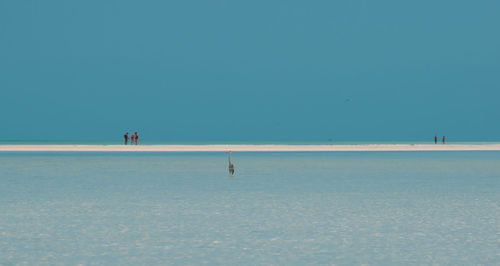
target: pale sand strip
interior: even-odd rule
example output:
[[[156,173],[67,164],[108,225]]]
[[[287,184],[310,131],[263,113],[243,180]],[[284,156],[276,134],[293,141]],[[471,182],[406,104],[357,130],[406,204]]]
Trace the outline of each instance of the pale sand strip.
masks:
[[[440,144],[435,145],[417,144],[361,144],[359,145],[136,145],[60,145],[0,145],[0,151],[60,151],[83,152],[206,152],[235,151],[261,151],[265,152],[278,151],[282,152],[303,151],[500,151],[500,144],[448,144],[444,145]]]

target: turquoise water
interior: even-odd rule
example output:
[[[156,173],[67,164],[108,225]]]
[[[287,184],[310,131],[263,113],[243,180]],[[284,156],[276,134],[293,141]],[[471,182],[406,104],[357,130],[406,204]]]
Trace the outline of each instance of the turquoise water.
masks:
[[[316,141],[276,141],[272,140],[268,141],[219,141],[215,140],[207,141],[194,141],[164,140],[150,140],[143,138],[139,138],[139,144],[144,145],[200,145],[223,144],[250,144],[259,145],[266,144],[289,145],[345,145],[368,144],[434,144],[434,139],[432,137],[427,140],[415,140],[393,141],[338,141],[334,140]],[[124,139],[120,138],[113,140],[0,140],[0,145],[122,145]],[[500,144],[500,141],[481,141],[459,140],[448,138],[446,143],[449,144]],[[441,139],[439,139],[437,144],[441,143]]]
[[[32,264],[98,264],[117,265],[183,264],[238,265],[272,264],[292,265],[321,264],[419,265],[423,264],[500,265],[499,249],[500,207],[500,152],[302,152],[298,153],[262,152],[232,153],[237,175],[231,179],[227,173],[227,159],[223,153],[17,153],[0,153],[0,265]]]

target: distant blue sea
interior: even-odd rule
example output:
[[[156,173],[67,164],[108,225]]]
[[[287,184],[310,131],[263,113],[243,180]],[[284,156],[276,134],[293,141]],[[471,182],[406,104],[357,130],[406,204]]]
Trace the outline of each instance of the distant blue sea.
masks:
[[[434,140],[432,136],[429,140],[418,140],[382,141],[378,140],[364,141],[338,141],[334,140],[328,141],[273,141],[275,140],[263,141],[250,140],[248,141],[239,141],[235,140],[231,141],[222,141],[212,140],[208,141],[156,140],[150,140],[143,138],[139,138],[139,144],[144,145],[202,145],[225,144],[245,144],[254,145],[267,144],[290,145],[345,145],[368,144],[434,144]],[[122,138],[120,138],[113,140],[0,140],[0,145],[120,145],[124,142]],[[459,140],[448,139],[446,144],[500,144],[500,141],[481,141]],[[441,144],[441,139],[439,139],[437,144]]]
[[[416,265],[429,264],[452,265],[499,265],[500,191],[500,152],[440,152],[235,152],[232,157],[237,172],[233,178],[228,176],[226,155],[222,153],[142,153],[0,152],[0,265],[38,264],[173,265],[246,265],[267,264],[290,265],[361,265]]]

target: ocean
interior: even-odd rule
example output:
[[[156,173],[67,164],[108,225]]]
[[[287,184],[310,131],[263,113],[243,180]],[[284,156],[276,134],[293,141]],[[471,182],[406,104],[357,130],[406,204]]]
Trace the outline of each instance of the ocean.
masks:
[[[36,264],[163,265],[254,265],[258,264],[297,265],[311,264],[316,265],[419,265],[423,264],[500,265],[500,151],[458,152],[435,151],[431,152],[248,152],[232,153],[236,171],[234,178],[228,175],[226,153],[173,153],[8,152],[0,152],[0,265]]]

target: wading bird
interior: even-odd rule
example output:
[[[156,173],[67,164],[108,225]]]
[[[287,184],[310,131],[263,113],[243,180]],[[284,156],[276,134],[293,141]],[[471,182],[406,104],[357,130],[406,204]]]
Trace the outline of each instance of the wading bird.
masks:
[[[229,173],[232,177],[234,174],[234,165],[231,161],[231,158],[232,152],[230,151],[225,153],[229,154],[228,155],[228,160],[229,165],[228,167]]]

